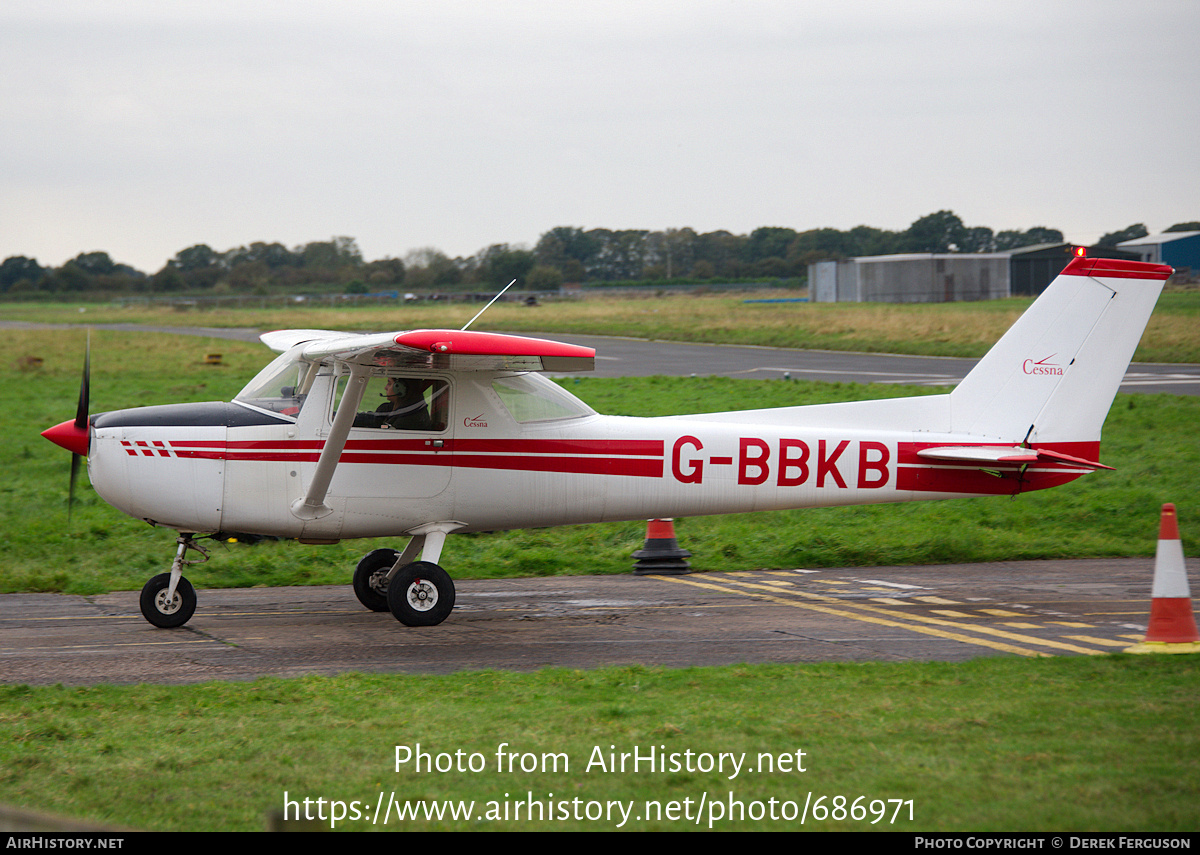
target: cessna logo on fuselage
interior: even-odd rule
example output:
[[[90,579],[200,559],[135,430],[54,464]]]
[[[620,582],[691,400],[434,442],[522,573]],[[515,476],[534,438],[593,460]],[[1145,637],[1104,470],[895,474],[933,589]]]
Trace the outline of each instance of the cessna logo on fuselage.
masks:
[[[1048,362],[1057,354],[1053,354],[1037,361],[1030,359],[1026,359],[1023,364],[1023,372],[1028,375],[1048,375],[1063,376],[1063,370],[1061,366]]]
[[[484,418],[484,412],[474,417],[465,417],[463,420],[464,427],[474,427],[485,428],[488,426],[487,422]]]

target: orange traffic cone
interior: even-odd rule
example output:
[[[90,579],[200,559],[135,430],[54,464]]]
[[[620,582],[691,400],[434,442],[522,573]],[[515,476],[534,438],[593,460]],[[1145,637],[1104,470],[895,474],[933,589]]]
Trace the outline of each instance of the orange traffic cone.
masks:
[[[1194,617],[1175,506],[1169,503],[1162,507],[1159,541],[1157,546],[1150,618],[1146,636],[1143,642],[1131,648],[1127,652],[1200,652],[1200,637]]]
[[[646,538],[643,549],[634,552],[632,557],[636,558],[634,575],[681,575],[690,573],[690,565],[686,560],[692,554],[678,546],[672,519],[654,519],[648,521]]]

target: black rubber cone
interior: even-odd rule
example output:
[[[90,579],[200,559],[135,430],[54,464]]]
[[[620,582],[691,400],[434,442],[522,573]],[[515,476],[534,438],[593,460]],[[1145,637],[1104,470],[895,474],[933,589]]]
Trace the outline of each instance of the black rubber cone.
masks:
[[[679,547],[674,530],[673,519],[656,519],[648,521],[647,534],[643,549],[637,551],[632,555],[636,560],[633,571],[635,575],[681,575],[690,573],[690,565],[686,559],[691,557],[691,553]]]

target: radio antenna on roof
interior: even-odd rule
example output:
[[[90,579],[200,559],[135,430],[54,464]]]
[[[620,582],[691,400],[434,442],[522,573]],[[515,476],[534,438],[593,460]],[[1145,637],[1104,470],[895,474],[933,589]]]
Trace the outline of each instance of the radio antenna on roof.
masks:
[[[515,278],[496,295],[492,299],[486,306],[482,309],[469,321],[462,327],[460,331],[464,331],[480,316],[516,282]]]

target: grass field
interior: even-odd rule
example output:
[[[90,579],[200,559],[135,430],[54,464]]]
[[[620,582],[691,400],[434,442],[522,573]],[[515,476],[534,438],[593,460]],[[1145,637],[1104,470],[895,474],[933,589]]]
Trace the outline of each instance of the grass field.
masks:
[[[1194,554],[1200,539],[1200,520],[1188,510],[1200,506],[1200,448],[1193,431],[1200,418],[1200,399],[1160,395],[1119,396],[1106,425],[1102,459],[1118,471],[1093,473],[1065,487],[1018,497],[805,510],[686,519],[676,525],[699,570],[742,570],[769,567],[838,566],[1153,554],[1161,503],[1178,504],[1188,552]],[[174,532],[153,529],[123,516],[94,495],[83,476],[70,526],[65,511],[69,455],[41,438],[39,431],[74,415],[83,337],[45,331],[14,331],[0,345],[0,401],[9,437],[0,453],[0,533],[6,544],[0,591],[62,591],[81,594],[138,588],[170,562]],[[270,355],[263,346],[158,335],[93,332],[92,411],[167,402],[229,399]],[[450,537],[442,561],[455,577],[482,577],[626,572],[645,535],[644,523],[632,522]],[[825,402],[883,395],[927,394],[929,390],[876,386],[698,378],[649,378],[637,381],[582,378],[566,386],[603,413],[649,415]],[[360,556],[384,542],[350,541],[328,547],[308,547],[289,542],[230,545],[188,573],[198,587],[343,583]],[[225,354],[223,366],[202,366],[203,354],[216,346]],[[42,367],[21,371],[31,355],[43,357]]]
[[[290,800],[326,818],[313,826],[346,830],[784,830],[1195,831],[1200,815],[1200,740],[1194,716],[1200,697],[1200,660],[1194,656],[1117,656],[1043,660],[983,659],[966,663],[832,664],[685,669],[611,668],[587,672],[551,668],[531,675],[491,672],[446,676],[349,675],[190,686],[0,687],[0,800],[134,828],[169,830],[258,830]],[[680,768],[620,770],[620,753],[673,754]],[[381,795],[418,818],[371,825]],[[424,818],[446,800],[473,809],[473,819]],[[702,768],[724,752],[742,760],[741,770]],[[428,754],[428,772],[411,759],[397,765],[397,749]],[[529,801],[538,801],[549,814],[529,821]],[[498,768],[497,750],[519,756]],[[742,804],[743,818],[731,813],[730,802]]]
[[[936,304],[777,304],[745,303],[747,296],[778,296],[778,291],[760,295],[690,294],[667,293],[636,298],[590,297],[586,300],[559,300],[534,308],[498,302],[476,327],[513,332],[570,332],[668,340],[964,357],[980,357],[1030,303],[1028,299]],[[304,328],[364,330],[462,327],[481,307],[470,304],[422,303],[332,308],[322,303],[282,309],[231,309],[178,311],[170,308],[124,307],[103,305],[13,303],[0,305],[0,318],[41,322],[142,323],[271,329]],[[1200,292],[1190,291],[1163,294],[1134,360],[1145,362],[1200,362],[1200,338],[1195,332],[1200,316]]]
[[[594,830],[616,828],[627,806],[627,829],[795,829],[799,819],[755,819],[757,810],[787,816],[809,803],[805,828],[900,830],[1194,830],[1199,822],[1200,756],[1195,725],[1200,669],[1196,656],[1115,656],[1039,660],[983,659],[965,663],[844,664],[463,674],[447,676],[357,675],[188,686],[0,687],[0,801],[124,826],[168,830],[256,830],[290,798],[328,817],[338,799],[342,830],[366,829],[380,796],[421,813],[443,799],[474,803],[475,820],[417,819],[404,827],[433,830]],[[1161,502],[1179,504],[1186,550],[1197,554],[1200,402],[1194,398],[1120,395],[1106,423],[1102,459],[1118,471],[1094,473],[1064,488],[1019,497],[687,519],[676,525],[696,567],[707,570],[1153,554]],[[170,563],[173,532],[154,530],[107,507],[85,485],[69,526],[65,511],[68,456],[36,434],[74,414],[84,336],[81,332],[15,331],[0,343],[0,396],[6,440],[0,450],[0,590],[92,592],[138,588]],[[166,402],[228,399],[270,356],[262,346],[157,335],[93,333],[93,411]],[[576,572],[626,573],[646,530],[633,523],[449,538],[443,561],[453,575],[541,575]],[[566,385],[601,411],[648,415],[816,402],[928,390],[717,379],[654,378],[633,382],[586,378]],[[287,543],[231,546],[188,575],[200,587],[347,582],[352,564],[374,541],[319,548]],[[588,760],[650,748],[675,755],[746,755],[747,769],[734,778],[717,770],[606,771]],[[396,745],[482,760],[480,771],[417,772],[395,764]],[[567,757],[569,770],[498,771],[495,754],[502,742],[519,755]],[[795,758],[803,750],[806,771],[748,772],[766,756]],[[551,807],[549,819],[514,818],[515,805],[534,800]],[[741,803],[751,818],[735,822],[714,815],[718,804]],[[212,348],[226,354],[220,368],[200,364]]]

